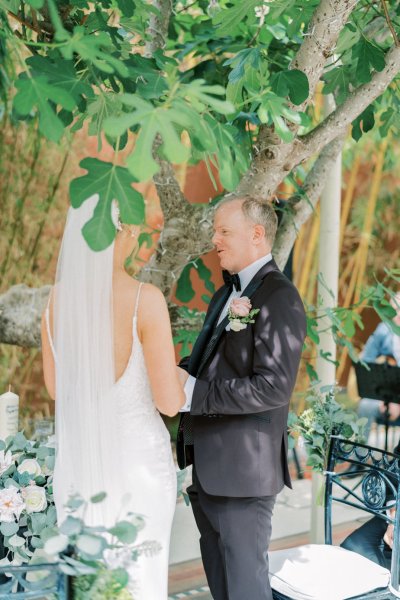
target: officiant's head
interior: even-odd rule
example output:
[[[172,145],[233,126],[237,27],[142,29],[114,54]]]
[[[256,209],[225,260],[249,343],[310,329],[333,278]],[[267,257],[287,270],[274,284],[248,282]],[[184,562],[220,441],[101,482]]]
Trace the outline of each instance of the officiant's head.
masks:
[[[232,273],[237,273],[260,258],[271,252],[277,228],[277,217],[273,206],[268,202],[263,202],[249,196],[228,198],[219,204],[215,214],[214,223],[214,234],[212,240],[219,256],[221,267]]]

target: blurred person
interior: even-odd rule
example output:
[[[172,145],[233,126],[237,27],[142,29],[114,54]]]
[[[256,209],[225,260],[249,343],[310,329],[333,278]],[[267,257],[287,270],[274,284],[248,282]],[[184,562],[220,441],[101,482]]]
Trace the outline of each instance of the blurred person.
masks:
[[[363,361],[371,363],[376,362],[386,362],[393,366],[400,366],[400,336],[393,331],[389,324],[381,322],[370,336],[367,341],[360,357]],[[375,399],[363,398],[359,401],[358,416],[368,418],[365,430],[367,438],[370,431],[372,423],[382,417],[385,410],[384,402]],[[394,324],[400,327],[400,291],[391,299],[391,305],[397,312],[393,319]],[[396,420],[400,415],[400,404],[390,402],[389,407],[390,417],[392,421]]]

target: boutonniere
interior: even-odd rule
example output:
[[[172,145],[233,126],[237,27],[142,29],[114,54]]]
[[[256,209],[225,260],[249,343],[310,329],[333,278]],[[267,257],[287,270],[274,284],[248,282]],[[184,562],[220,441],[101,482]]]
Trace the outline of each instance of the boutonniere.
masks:
[[[228,316],[230,324],[230,329],[235,332],[238,332],[246,328],[249,323],[254,323],[254,317],[261,309],[252,309],[252,305],[249,298],[245,296],[237,298],[234,298],[229,305]]]

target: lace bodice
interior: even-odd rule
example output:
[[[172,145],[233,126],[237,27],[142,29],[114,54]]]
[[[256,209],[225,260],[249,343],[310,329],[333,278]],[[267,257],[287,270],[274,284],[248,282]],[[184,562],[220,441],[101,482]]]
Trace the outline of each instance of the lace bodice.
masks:
[[[136,310],[133,318],[132,329],[133,339],[131,355],[126,368],[124,372],[114,385],[112,393],[113,397],[113,401],[116,401],[120,408],[130,413],[141,414],[152,414],[156,412],[151,390],[143,352],[143,348],[138,335],[137,326],[137,314]]]

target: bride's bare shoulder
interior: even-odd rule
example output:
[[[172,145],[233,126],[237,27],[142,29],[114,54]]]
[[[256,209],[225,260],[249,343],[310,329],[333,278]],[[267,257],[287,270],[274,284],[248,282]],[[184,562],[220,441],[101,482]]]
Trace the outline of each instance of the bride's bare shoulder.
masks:
[[[166,306],[166,301],[164,296],[160,289],[154,285],[149,283],[145,283],[142,287],[141,292],[141,303],[142,307],[147,311],[152,307]]]

